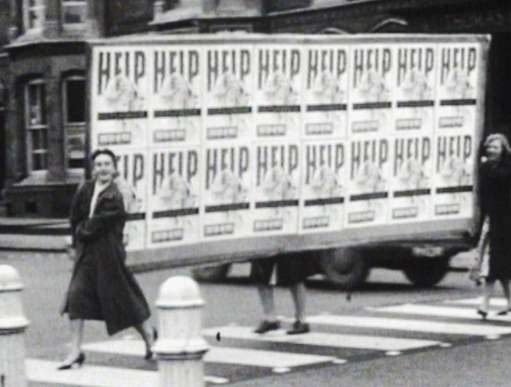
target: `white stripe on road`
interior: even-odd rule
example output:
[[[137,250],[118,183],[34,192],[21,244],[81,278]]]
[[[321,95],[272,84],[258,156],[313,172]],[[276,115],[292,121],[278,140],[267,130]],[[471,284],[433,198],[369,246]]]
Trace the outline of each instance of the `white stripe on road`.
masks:
[[[464,299],[454,300],[448,300],[444,301],[444,303],[449,304],[454,304],[467,305],[478,306],[480,305],[482,301],[482,297],[477,297],[475,298]],[[506,298],[502,298],[498,297],[500,298],[492,298],[489,305],[499,307],[503,307],[503,308],[507,306],[507,301],[504,299]]]
[[[287,335],[285,331],[280,330],[262,335],[253,333],[253,328],[247,327],[225,326],[223,327],[207,329],[203,331],[206,336],[215,337],[220,333],[220,338],[224,338],[259,341],[308,345],[323,347],[345,348],[366,349],[385,351],[399,351],[436,346],[441,343],[437,341],[412,339],[386,337],[362,335],[340,334],[335,334],[315,332],[301,335]]]
[[[159,382],[159,377],[157,371],[151,371],[112,367],[91,365],[84,364],[81,368],[77,368],[67,371],[58,371],[57,368],[60,363],[56,362],[36,359],[27,359],[25,362],[28,381],[56,385],[68,385],[88,387],[151,387],[158,386]],[[205,376],[204,380],[209,383],[216,384],[224,384],[229,383],[229,380],[224,378],[211,376]]]
[[[477,314],[476,310],[459,307],[436,306],[426,305],[404,304],[395,306],[376,308],[367,308],[373,311],[391,313],[408,314],[424,316],[430,316],[451,318],[455,318],[475,320],[481,320],[481,316]],[[488,320],[511,322],[511,314],[504,316],[498,316],[491,312],[488,316]]]
[[[335,359],[334,357],[304,354],[298,354],[274,351],[258,350],[241,348],[211,347],[204,357],[205,362],[214,363],[220,363],[275,368],[286,368],[331,362]],[[144,350],[143,342],[139,340],[118,340],[116,341],[109,341],[87,344],[83,347],[85,351],[108,353],[113,353],[121,355],[136,356],[143,356]]]
[[[52,385],[68,385],[94,387],[153,387],[159,384],[158,376],[157,372],[99,366],[93,366],[85,364],[82,368],[78,368],[67,371],[61,371],[55,370],[60,363],[50,361],[31,359],[27,359],[26,364],[27,376],[29,381],[34,382],[44,383]]]
[[[366,328],[373,328],[385,330],[395,330],[413,332],[421,332],[441,334],[452,334],[474,336],[502,335],[511,334],[511,328],[486,324],[482,325],[457,323],[449,323],[425,320],[418,320],[370,317],[327,315],[307,317],[307,321],[313,324],[337,326],[344,326]]]

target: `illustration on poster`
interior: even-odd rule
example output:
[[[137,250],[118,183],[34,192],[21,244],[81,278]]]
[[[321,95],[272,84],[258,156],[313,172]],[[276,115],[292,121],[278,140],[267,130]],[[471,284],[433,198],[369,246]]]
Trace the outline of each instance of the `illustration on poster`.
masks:
[[[248,199],[248,188],[244,183],[241,178],[237,176],[234,172],[229,169],[224,169],[214,178],[211,190],[215,201],[220,204],[232,204],[246,202]],[[233,215],[236,216],[238,221],[242,221],[242,217],[238,211],[230,211],[228,210],[224,212],[226,219],[230,219]]]
[[[451,188],[467,186],[471,186],[473,177],[472,172],[473,165],[470,161],[473,155],[473,151],[472,147],[473,143],[471,135],[465,135],[463,136],[442,136],[437,139],[437,171],[442,181],[444,187]],[[459,193],[455,191],[452,194],[453,199],[458,200]],[[467,200],[466,195],[461,194],[460,200]]]
[[[276,165],[267,171],[263,179],[263,191],[269,201],[276,201],[292,199],[297,197],[298,188],[293,184],[292,177],[284,171],[284,169],[280,166]],[[288,214],[287,210],[278,207],[274,207],[275,215],[280,215],[281,213]]]
[[[248,104],[250,94],[243,82],[234,75],[228,72],[223,72],[217,79],[215,83],[213,94],[216,100],[216,106],[244,106]]]
[[[160,201],[161,207],[167,210],[171,210],[191,208],[198,206],[198,196],[193,193],[189,183],[178,173],[174,172],[164,178],[157,192],[157,196]],[[186,217],[174,216],[174,222],[176,226],[180,225],[184,222],[192,222]]]
[[[108,105],[113,111],[120,110],[125,110],[132,111],[140,109],[143,107],[144,98],[138,89],[137,85],[125,76],[121,74],[118,74],[110,79],[105,90],[105,98]]]
[[[125,209],[128,214],[132,214],[140,212],[142,208],[142,199],[138,197],[134,188],[126,180],[120,176],[116,178],[115,182],[117,186],[123,197]],[[137,232],[137,226],[131,223],[132,222],[127,222],[124,229],[123,236],[123,241],[125,246],[129,246],[132,234]]]
[[[198,98],[189,82],[181,75],[177,73],[174,73],[167,77],[166,77],[161,86],[159,94],[169,107],[176,109],[185,109],[198,106]]]
[[[426,171],[426,167],[431,158],[431,140],[427,137],[417,138],[413,137],[411,138],[396,138],[394,144],[394,174],[398,179],[401,184],[403,189],[414,189],[427,188],[429,184],[429,177]]]
[[[313,103],[326,104],[340,104],[345,102],[346,97],[346,93],[341,86],[341,81],[328,71],[325,71],[318,74],[315,79],[312,90],[315,101]],[[333,119],[336,121],[342,121],[342,114],[328,109],[326,110],[325,115],[327,119]]]
[[[335,171],[331,167],[324,165],[316,169],[312,177],[310,186],[315,195],[315,198],[328,198],[341,197],[343,193],[343,187]],[[337,214],[337,210],[335,206],[320,205],[324,213],[330,213],[335,216]]]

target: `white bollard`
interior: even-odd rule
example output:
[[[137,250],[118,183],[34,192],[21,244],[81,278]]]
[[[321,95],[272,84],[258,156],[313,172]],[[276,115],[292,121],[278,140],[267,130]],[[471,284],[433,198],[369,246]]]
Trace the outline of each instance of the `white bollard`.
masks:
[[[159,296],[156,304],[159,311],[159,337],[153,348],[158,361],[160,387],[201,387],[205,386],[203,358],[209,347],[202,335],[201,315],[204,304],[198,285],[193,279],[183,276],[177,276],[168,279],[160,288]]]
[[[6,265],[0,265],[0,387],[27,387],[25,367],[25,356],[24,333],[28,325],[28,321],[24,315],[21,297],[21,293],[23,285],[17,271],[13,267]]]

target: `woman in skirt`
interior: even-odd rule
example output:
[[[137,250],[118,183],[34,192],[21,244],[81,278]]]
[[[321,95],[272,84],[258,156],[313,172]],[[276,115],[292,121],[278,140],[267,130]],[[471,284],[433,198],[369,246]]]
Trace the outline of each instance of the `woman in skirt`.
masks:
[[[112,335],[129,327],[134,327],[140,334],[145,344],[146,351],[145,358],[149,360],[152,356],[151,348],[152,338],[147,322],[150,315],[149,306],[136,280],[125,264],[126,254],[123,242],[123,231],[127,215],[124,208],[123,197],[114,180],[117,173],[116,166],[116,157],[111,150],[98,150],[92,156],[94,180],[84,184],[78,191],[73,200],[70,219],[74,247],[76,251],[76,260],[72,276],[61,313],[67,313],[70,320],[72,337],[71,350],[59,369],[68,369],[76,365],[80,366],[86,358],[81,350],[84,320],[99,320],[105,322],[108,334]]]
[[[493,134],[488,136],[484,143],[485,153],[480,166],[480,204],[483,221],[487,216],[489,220],[488,244],[489,252],[489,267],[485,280],[482,303],[477,312],[484,319],[488,316],[490,299],[493,293],[495,281],[497,280],[501,283],[507,303],[505,308],[497,314],[504,315],[511,311],[511,304],[509,282],[511,275],[511,238],[509,232],[511,228],[511,148],[506,137],[501,134]]]

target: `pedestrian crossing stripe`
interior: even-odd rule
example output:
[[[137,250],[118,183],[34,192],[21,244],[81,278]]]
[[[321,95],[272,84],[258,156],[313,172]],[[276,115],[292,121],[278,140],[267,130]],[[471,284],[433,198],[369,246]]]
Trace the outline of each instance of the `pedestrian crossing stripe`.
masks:
[[[287,335],[284,330],[273,331],[263,335],[253,333],[253,328],[249,327],[233,326],[225,326],[216,328],[210,328],[203,331],[204,335],[208,337],[216,337],[217,333],[220,333],[220,337],[230,339],[250,340],[255,341],[305,345],[322,347],[345,348],[364,349],[380,351],[402,351],[437,346],[442,344],[438,341],[387,337],[363,335],[343,334],[336,334],[316,332],[312,332],[302,335]]]
[[[204,357],[205,363],[219,363],[269,368],[273,369],[286,368],[290,368],[314,365],[324,363],[330,363],[336,359],[335,357],[306,354],[291,353],[283,352],[244,348],[215,347],[211,347]],[[145,351],[143,342],[140,340],[115,340],[87,344],[83,346],[83,350],[90,352],[94,352],[134,356],[142,357]]]
[[[481,297],[475,297],[477,298],[473,298],[454,300],[446,300],[445,299],[444,304],[455,304],[466,305],[477,306],[481,305],[482,299]],[[500,307],[504,308],[507,306],[507,302],[505,298],[499,298],[492,298],[490,301],[490,306]]]
[[[477,336],[485,336],[506,335],[511,334],[511,328],[486,324],[482,325],[465,323],[441,322],[428,320],[417,320],[392,318],[370,317],[331,315],[319,315],[306,318],[308,323],[321,325],[381,329],[384,330],[394,330],[412,332],[433,333],[435,334]],[[285,319],[291,323],[292,319]]]
[[[158,372],[154,371],[141,370],[103,366],[91,365],[86,364],[80,368],[73,369],[68,371],[58,371],[57,368],[60,363],[56,362],[36,359],[27,359],[25,363],[28,381],[56,385],[65,385],[95,387],[153,387],[159,385],[159,377]],[[204,380],[209,383],[216,384],[224,384],[229,383],[229,379],[210,376],[205,376]]]
[[[428,316],[465,319],[476,320],[481,320],[481,317],[477,313],[475,309],[471,309],[455,307],[440,306],[424,305],[405,304],[401,305],[377,308],[370,308],[370,310],[380,312]],[[503,316],[498,316],[490,314],[488,316],[488,320],[511,322],[511,315]]]

